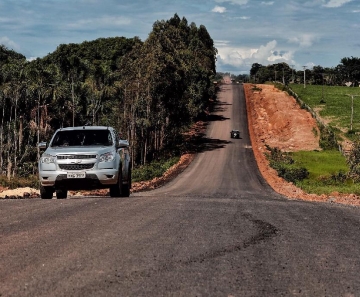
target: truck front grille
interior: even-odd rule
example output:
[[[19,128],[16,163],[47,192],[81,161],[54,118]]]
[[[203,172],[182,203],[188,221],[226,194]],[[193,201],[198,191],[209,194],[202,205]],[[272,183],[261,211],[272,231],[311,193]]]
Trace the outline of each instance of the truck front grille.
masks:
[[[79,155],[73,154],[75,155],[57,155],[57,159],[62,160],[69,159],[73,160],[71,159],[96,159],[97,157],[97,156],[92,154],[90,155]]]
[[[62,170],[83,170],[90,169],[94,167],[94,163],[89,163],[91,164],[59,164],[59,168]]]

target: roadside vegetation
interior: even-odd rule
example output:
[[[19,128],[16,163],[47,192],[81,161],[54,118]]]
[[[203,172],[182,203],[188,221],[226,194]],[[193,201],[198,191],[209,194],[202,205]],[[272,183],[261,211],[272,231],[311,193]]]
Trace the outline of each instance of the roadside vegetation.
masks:
[[[346,194],[355,194],[360,195],[360,184],[356,178],[352,175],[348,165],[346,157],[342,155],[339,151],[333,150],[326,150],[322,151],[305,151],[286,153],[282,153],[282,158],[274,158],[271,152],[268,156],[270,166],[277,170],[279,176],[290,182],[291,182],[308,193],[312,193],[320,195],[324,194],[328,195],[335,192]],[[270,151],[273,151],[277,149],[271,148]]]
[[[178,157],[173,157],[169,159],[154,161],[149,164],[144,165],[133,169],[132,174],[132,181],[135,182],[147,181],[157,177],[161,177],[165,172],[179,161],[180,157],[176,156]]]
[[[42,141],[49,141],[55,130],[62,127],[84,125],[99,125],[112,126],[130,143],[133,171],[136,179],[155,177],[169,165],[167,161],[180,156],[183,152],[184,135],[194,123],[205,117],[208,112],[210,100],[215,98],[217,86],[214,82],[216,75],[215,63],[217,51],[213,41],[205,26],[191,23],[175,14],[172,18],[155,22],[146,40],[142,41],[138,37],[130,38],[121,37],[103,38],[78,44],[60,44],[54,52],[32,61],[27,61],[23,55],[0,45],[0,173],[3,183],[12,188],[18,186],[18,182],[25,181],[28,177],[37,175],[37,162],[40,152],[36,144]]]
[[[301,99],[304,103],[311,107],[312,110],[316,111],[325,122],[327,126],[331,127],[334,132],[341,141],[344,138],[349,138],[353,140],[357,139],[357,133],[360,132],[360,88],[356,87],[336,86],[306,85],[305,89],[303,85],[295,84],[290,84],[289,86]]]
[[[277,149],[268,147],[269,152],[267,156],[270,162],[270,166],[277,170],[279,176],[294,184],[308,193],[321,194],[330,194],[336,192],[344,194],[353,194],[360,195],[360,144],[358,132],[360,129],[360,102],[355,99],[352,103],[351,95],[355,95],[360,94],[360,89],[343,86],[333,86],[311,85],[304,86],[299,84],[290,84],[289,88],[280,84],[276,84],[277,87],[283,90],[296,93],[303,103],[310,107],[310,109],[319,115],[320,139],[320,143],[321,151],[304,151],[287,153],[281,152]],[[344,139],[353,144],[349,150],[339,149]]]

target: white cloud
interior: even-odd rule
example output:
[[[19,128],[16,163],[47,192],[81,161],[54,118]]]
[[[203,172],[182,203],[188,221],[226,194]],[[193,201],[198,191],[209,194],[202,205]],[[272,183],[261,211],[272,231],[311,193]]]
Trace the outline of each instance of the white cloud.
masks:
[[[216,40],[214,41],[216,45],[217,46],[224,47],[228,45],[230,42],[226,40]]]
[[[268,5],[269,6],[274,4],[274,1],[270,1],[266,2],[264,1],[260,3],[263,5]]]
[[[226,12],[226,8],[224,7],[219,6],[215,6],[212,10],[212,12],[221,13],[222,13]]]
[[[293,51],[282,51],[280,52],[277,48],[277,44],[276,40],[272,40],[265,45],[261,45],[258,49],[252,48],[242,48],[244,47],[237,48],[229,46],[229,44],[223,41],[219,42],[215,41],[215,44],[218,50],[218,54],[217,59],[218,65],[222,66],[227,65],[240,70],[241,71],[250,70],[252,63],[258,63],[264,65],[266,65],[284,62],[290,65],[295,63],[293,59],[294,53]]]
[[[313,43],[316,38],[314,35],[310,34],[302,34],[296,37],[295,36],[289,39],[289,42],[298,44],[302,47],[310,47]]]
[[[228,16],[227,19],[228,20],[234,21],[241,20],[248,20],[252,18],[249,16]]]
[[[6,36],[2,36],[4,37],[0,37],[0,44],[2,44],[6,46],[7,48],[15,51],[19,51],[20,50],[20,46],[15,42],[10,39]]]
[[[117,17],[111,16],[103,16],[101,17],[96,18],[82,19],[77,21],[73,23],[68,24],[69,27],[74,28],[88,28],[89,26],[98,28],[101,27],[106,27],[111,26],[109,27],[116,26],[121,26],[128,25],[132,22],[130,18]]]
[[[341,7],[343,5],[352,1],[353,0],[330,0],[325,4],[322,6],[332,8],[338,7]]]
[[[316,7],[324,5],[325,2],[330,0],[309,0],[311,1],[307,1],[303,3],[303,6],[306,7]]]
[[[214,0],[218,3],[222,3],[227,2],[231,4],[238,5],[243,5],[247,4],[249,0]]]
[[[236,48],[231,47],[227,46],[222,46],[224,47],[217,47],[218,51],[218,55],[217,59],[220,64],[230,65],[236,67],[240,67],[246,65],[247,61],[251,59],[252,54],[256,51],[256,49]]]
[[[265,45],[261,45],[257,51],[253,54],[252,58],[259,61],[275,62],[277,60],[281,60],[283,59],[282,55],[279,55],[275,54],[276,50],[277,43],[276,40],[272,40]]]

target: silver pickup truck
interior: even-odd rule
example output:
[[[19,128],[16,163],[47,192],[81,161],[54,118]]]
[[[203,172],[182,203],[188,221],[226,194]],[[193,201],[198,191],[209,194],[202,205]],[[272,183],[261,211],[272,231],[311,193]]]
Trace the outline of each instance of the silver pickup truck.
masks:
[[[114,128],[103,126],[80,126],[78,127],[70,127],[58,129],[54,134],[49,144],[42,142],[38,144],[40,149],[46,149],[41,156],[38,164],[40,184],[40,189],[41,199],[51,199],[55,191],[57,199],[66,199],[68,190],[85,190],[109,188],[111,197],[127,197],[130,195],[131,181],[131,166],[128,141],[120,139]]]

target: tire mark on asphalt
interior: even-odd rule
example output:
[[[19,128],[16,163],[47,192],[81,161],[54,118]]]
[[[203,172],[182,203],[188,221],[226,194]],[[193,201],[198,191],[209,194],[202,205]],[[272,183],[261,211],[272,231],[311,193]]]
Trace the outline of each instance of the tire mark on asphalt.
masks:
[[[252,236],[247,240],[241,243],[234,245],[227,246],[221,249],[206,252],[193,257],[189,257],[188,259],[182,259],[175,261],[171,263],[163,264],[156,268],[155,267],[147,269],[134,271],[127,275],[123,275],[116,270],[115,276],[119,279],[131,279],[139,277],[144,277],[148,278],[153,274],[172,271],[178,268],[178,266],[182,266],[191,265],[197,263],[202,263],[207,260],[216,258],[224,256],[228,254],[236,252],[241,251],[251,246],[259,244],[262,242],[270,240],[279,234],[280,230],[273,225],[267,222],[258,219],[254,219],[250,213],[245,213],[244,217],[253,223],[257,229],[257,233]]]

